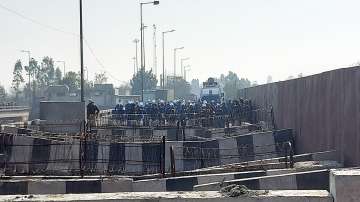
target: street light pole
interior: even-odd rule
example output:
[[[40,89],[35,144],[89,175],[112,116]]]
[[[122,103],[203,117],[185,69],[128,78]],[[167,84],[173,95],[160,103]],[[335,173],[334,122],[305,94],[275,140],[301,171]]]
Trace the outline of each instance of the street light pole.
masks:
[[[80,70],[81,78],[80,84],[81,92],[81,97],[80,101],[83,102],[85,102],[84,95],[84,68],[83,51],[83,24],[82,7],[82,0],[79,0],[80,18],[80,58],[81,72]]]
[[[140,36],[141,40],[140,39],[141,43],[141,101],[143,101],[144,81],[144,68],[145,70],[144,63],[144,53],[143,30],[143,15],[142,11],[143,9],[143,5],[148,4],[158,5],[159,3],[159,1],[152,1],[150,2],[140,3],[140,21],[141,27],[140,25],[141,38]]]
[[[137,73],[138,69],[138,46],[139,40],[138,39],[134,39],[134,41],[132,42],[134,42],[136,47],[135,56],[136,70]]]
[[[181,50],[185,48],[183,47],[178,47],[180,48],[175,48],[174,51],[174,67],[173,82],[174,87],[173,85],[174,97],[175,100],[175,94],[176,88],[175,90],[175,85],[176,81],[175,83],[176,77],[176,56],[177,50]]]
[[[28,67],[29,71],[28,73],[29,79],[28,77],[29,81],[28,79],[29,85],[29,106],[30,108],[32,103],[31,102],[31,77],[30,66],[31,56],[31,52],[28,50],[21,50],[21,52],[29,54],[28,55]]]
[[[136,74],[136,57],[134,57],[132,58],[134,63],[134,68],[133,66],[134,70],[134,77]]]
[[[162,54],[163,58],[162,56],[163,61],[161,62],[163,62],[162,66],[163,68],[162,73],[162,77],[161,84],[163,89],[165,89],[165,39],[164,41],[165,34],[170,33],[176,31],[173,29],[171,30],[170,30],[162,32]]]
[[[184,67],[184,79],[186,82],[186,72],[191,70],[190,67],[190,65],[188,65]]]
[[[184,71],[183,62],[190,59],[189,57],[185,58],[182,58],[181,61],[181,75],[183,79],[184,77]]]

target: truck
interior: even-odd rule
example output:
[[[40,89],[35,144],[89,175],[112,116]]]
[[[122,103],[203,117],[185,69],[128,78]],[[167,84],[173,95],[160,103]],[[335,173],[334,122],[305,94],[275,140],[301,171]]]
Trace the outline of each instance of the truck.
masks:
[[[223,94],[220,86],[215,80],[215,79],[210,77],[210,78],[207,79],[207,81],[203,82],[203,86],[201,89],[201,93],[200,97],[201,101],[212,102],[221,102],[224,96],[224,92]]]

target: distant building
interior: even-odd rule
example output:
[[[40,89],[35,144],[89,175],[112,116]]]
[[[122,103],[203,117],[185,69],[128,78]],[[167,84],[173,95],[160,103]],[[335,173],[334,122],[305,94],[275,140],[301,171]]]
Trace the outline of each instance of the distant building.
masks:
[[[195,95],[198,99],[200,97],[201,91],[200,84],[198,79],[193,79],[191,82],[191,94]]]
[[[79,99],[79,98],[76,93],[70,93],[69,87],[66,85],[52,85],[47,88],[44,93],[45,100],[50,101],[78,101]]]
[[[96,104],[100,109],[108,109],[113,108],[116,104],[115,90],[113,86],[113,84],[95,84],[93,89],[90,92],[90,97]]]

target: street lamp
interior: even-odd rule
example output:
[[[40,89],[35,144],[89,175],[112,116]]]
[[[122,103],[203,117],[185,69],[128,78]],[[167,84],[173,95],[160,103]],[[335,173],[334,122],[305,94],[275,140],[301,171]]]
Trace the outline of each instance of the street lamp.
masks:
[[[82,0],[79,0],[79,7],[80,13],[79,11],[80,17],[80,36],[80,64],[81,68],[80,73],[81,74],[80,77],[81,77],[80,84],[81,93],[80,100],[81,102],[85,102],[84,93],[84,67],[83,50],[83,25],[82,4]]]
[[[181,61],[181,75],[184,79],[184,71],[183,62],[190,59],[189,57],[185,58],[182,58]]]
[[[174,87],[173,85],[174,97],[175,100],[175,94],[176,88],[175,90],[175,85],[176,81],[175,83],[176,77],[176,54],[178,50],[180,50],[184,49],[184,47],[180,47],[178,48],[174,48],[174,67],[173,82]]]
[[[157,1],[150,1],[152,2],[148,2],[140,3],[140,19],[141,27],[140,25],[141,39],[141,101],[143,101],[144,82],[144,68],[145,70],[144,63],[144,53],[143,30],[143,15],[142,11],[143,9],[143,5],[150,4],[157,5],[161,2]]]
[[[162,67],[163,65],[162,77],[161,84],[163,89],[165,89],[165,43],[164,38],[165,34],[170,33],[176,31],[173,29],[171,30],[170,30],[162,32],[162,48],[163,56],[162,60],[163,58],[163,62]]]
[[[66,71],[65,73],[66,68],[65,70],[66,66],[66,65],[65,61],[55,61],[58,63],[62,63],[63,65],[63,74],[65,78]]]
[[[138,71],[138,47],[139,39],[134,39],[133,41],[135,44],[136,48],[135,55],[135,59],[136,71]]]
[[[136,63],[137,61],[136,57],[134,57],[132,58],[134,63],[134,68],[133,66],[134,70],[134,78],[136,74]]]
[[[31,56],[31,52],[28,50],[21,50],[22,53],[27,53],[28,55],[28,68],[29,72],[28,73],[29,79],[28,83],[29,81],[29,107],[31,107],[31,79],[30,66]]]
[[[184,79],[186,82],[186,72],[191,70],[190,67],[192,66],[188,65],[184,67]]]

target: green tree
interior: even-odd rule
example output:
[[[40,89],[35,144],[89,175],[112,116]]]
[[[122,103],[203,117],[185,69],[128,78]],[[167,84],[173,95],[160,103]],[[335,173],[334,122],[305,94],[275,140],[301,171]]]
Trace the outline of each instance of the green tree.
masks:
[[[55,72],[55,76],[54,80],[55,84],[59,85],[60,83],[61,85],[62,79],[62,73],[60,69],[61,68],[56,68]]]
[[[0,102],[2,103],[6,102],[6,91],[4,87],[5,86],[0,85]]]
[[[39,81],[41,86],[47,86],[51,85],[55,83],[55,72],[54,63],[53,59],[48,56],[44,57],[41,64],[41,68],[39,71]]]
[[[144,73],[143,76],[144,78],[143,82],[144,90],[148,90],[155,89],[158,81],[157,81],[156,77],[152,72],[152,70],[147,71],[141,70],[134,75],[130,82],[130,83],[132,90],[132,94],[135,95],[139,95],[141,94],[142,86],[142,72]]]
[[[108,77],[107,77],[105,72],[101,72],[99,73],[95,73],[95,78],[94,83],[97,84],[103,84],[107,83],[108,79]]]
[[[166,88],[171,89],[173,89],[175,84],[175,100],[176,99],[186,99],[191,93],[191,87],[189,83],[183,79],[181,78],[179,78],[175,80],[175,83],[173,81],[168,83],[166,86]]]
[[[72,71],[68,71],[70,72],[67,72],[63,79],[62,84],[67,85],[69,87],[70,91],[75,91],[79,89],[80,87],[80,74]]]
[[[241,78],[240,80],[236,73],[229,71],[228,75],[224,77],[224,85],[223,89],[225,94],[226,99],[236,99],[238,90],[241,89],[246,88],[251,86],[251,82],[247,79]]]
[[[14,89],[15,93],[15,98],[17,102],[18,100],[18,95],[20,91],[20,86],[24,81],[24,77],[23,79],[22,73],[23,69],[22,64],[20,60],[17,60],[17,61],[14,66],[13,74],[12,87]]]

